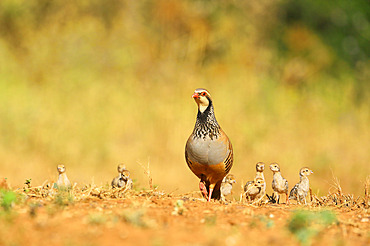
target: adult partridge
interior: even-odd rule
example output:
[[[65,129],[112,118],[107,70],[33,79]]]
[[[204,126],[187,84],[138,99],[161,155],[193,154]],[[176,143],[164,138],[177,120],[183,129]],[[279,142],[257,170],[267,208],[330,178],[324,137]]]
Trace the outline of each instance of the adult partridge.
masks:
[[[306,203],[306,197],[308,193],[308,191],[311,191],[309,185],[309,181],[308,176],[312,174],[314,172],[313,171],[306,167],[302,167],[304,168],[301,168],[299,173],[300,177],[300,181],[294,186],[290,192],[289,199],[293,199],[298,201],[298,203],[304,202],[305,205]]]
[[[187,141],[185,149],[185,157],[187,164],[190,169],[200,180],[199,187],[204,197],[209,201],[213,198],[219,200],[221,197],[220,187],[223,179],[229,172],[233,164],[233,150],[232,145],[228,137],[222,129],[215,118],[213,102],[210,93],[205,89],[200,88],[196,89],[192,97],[198,105],[198,110],[197,117],[194,129]]]

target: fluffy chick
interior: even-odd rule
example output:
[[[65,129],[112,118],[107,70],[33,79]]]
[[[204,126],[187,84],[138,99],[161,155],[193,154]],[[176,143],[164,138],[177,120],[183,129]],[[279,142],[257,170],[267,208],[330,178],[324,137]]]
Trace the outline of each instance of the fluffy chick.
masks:
[[[313,171],[306,167],[302,167],[304,168],[301,168],[299,173],[300,177],[300,181],[294,186],[290,192],[289,199],[293,199],[298,201],[298,203],[302,203],[306,204],[306,197],[310,189],[309,185],[309,181],[308,176],[314,173],[313,172]]]
[[[258,202],[264,197],[260,195],[263,193],[263,187],[265,184],[264,180],[261,178],[256,178],[253,182],[248,185],[247,188],[245,186],[245,194],[248,201],[254,201],[254,203]]]
[[[224,201],[225,201],[225,196],[231,194],[232,188],[233,183],[236,183],[236,180],[234,175],[233,174],[229,174],[223,178],[221,185],[221,200]]]
[[[270,169],[273,173],[272,189],[273,189],[276,199],[276,200],[278,204],[280,199],[279,195],[281,194],[285,194],[286,196],[286,204],[289,204],[289,200],[288,193],[289,192],[288,187],[288,181],[284,178],[282,176],[280,170],[280,165],[279,167],[278,163],[271,163],[269,167],[270,167]]]
[[[119,174],[118,176],[113,179],[111,183],[113,189],[114,188],[122,188],[124,187],[128,189],[132,189],[133,183],[130,177],[130,173],[128,169],[127,171],[125,164],[121,164],[117,166],[117,170]]]
[[[63,188],[61,187],[67,188],[71,188],[71,183],[68,178],[66,174],[66,169],[64,165],[62,164],[61,164],[57,166],[58,174],[59,172],[57,183],[56,183],[58,188]]]
[[[244,192],[245,192],[251,187],[254,185],[256,179],[259,179],[263,181],[261,185],[261,191],[263,191],[259,193],[257,199],[261,199],[264,197],[266,188],[264,175],[263,172],[265,168],[265,163],[261,162],[257,162],[259,163],[256,163],[256,175],[254,181],[248,181],[244,187]]]

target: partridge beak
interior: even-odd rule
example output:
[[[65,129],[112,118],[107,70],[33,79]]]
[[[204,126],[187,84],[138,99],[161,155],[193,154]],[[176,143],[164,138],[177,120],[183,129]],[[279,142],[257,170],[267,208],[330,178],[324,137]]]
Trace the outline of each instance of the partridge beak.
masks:
[[[195,92],[192,96],[192,98],[199,98],[199,94]]]
[[[313,171],[311,169],[311,174],[313,174]]]

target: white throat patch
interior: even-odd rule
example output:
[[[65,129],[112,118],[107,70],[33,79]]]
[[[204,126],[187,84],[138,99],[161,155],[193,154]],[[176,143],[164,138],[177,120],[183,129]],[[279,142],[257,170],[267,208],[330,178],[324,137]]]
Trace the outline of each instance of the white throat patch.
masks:
[[[206,106],[202,105],[199,105],[199,111],[202,113],[207,109],[208,105]]]

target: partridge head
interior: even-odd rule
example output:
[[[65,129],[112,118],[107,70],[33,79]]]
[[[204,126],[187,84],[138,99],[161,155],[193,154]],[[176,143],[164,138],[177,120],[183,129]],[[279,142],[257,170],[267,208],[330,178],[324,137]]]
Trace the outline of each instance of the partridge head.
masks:
[[[123,164],[119,164],[117,167],[117,169],[118,173],[122,173],[123,171],[127,170],[125,165]]]
[[[261,162],[258,162],[256,165],[256,171],[259,172],[263,172],[265,168],[265,163]]]
[[[65,173],[66,169],[64,165],[63,164],[59,164],[57,167],[58,173],[60,174]]]
[[[314,173],[313,172],[311,169],[310,169],[306,167],[304,167],[300,169],[300,173],[299,171],[300,176],[304,176],[306,177]]]
[[[271,163],[270,166],[269,165],[271,171],[274,172],[280,172],[280,168],[278,164],[279,163]]]
[[[228,183],[231,184],[236,183],[236,180],[234,175],[232,174],[227,174],[229,175],[225,176],[222,182],[224,183]]]

